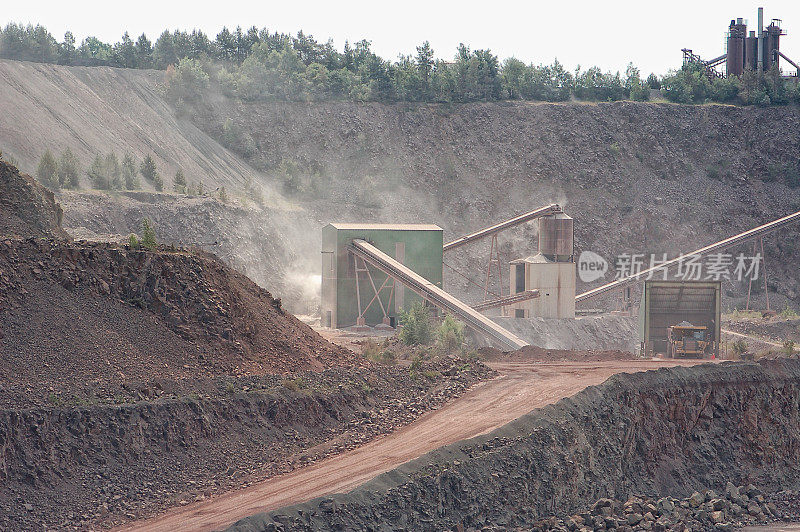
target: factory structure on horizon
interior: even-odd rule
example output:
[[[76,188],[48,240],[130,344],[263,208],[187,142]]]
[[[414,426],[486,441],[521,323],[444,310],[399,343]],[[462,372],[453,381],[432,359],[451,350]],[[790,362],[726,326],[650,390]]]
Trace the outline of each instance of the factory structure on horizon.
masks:
[[[682,48],[684,63],[692,63],[700,65],[712,79],[730,76],[741,76],[747,69],[759,72],[769,71],[774,66],[780,71],[782,59],[794,69],[785,73],[785,77],[800,77],[800,66],[780,51],[780,38],[787,33],[781,28],[782,20],[775,18],[771,20],[769,25],[764,27],[764,9],[759,6],[757,30],[748,30],[747,20],[740,18],[731,20],[726,36],[726,50],[724,54],[709,60],[704,60],[690,49]],[[725,73],[716,69],[725,63]]]

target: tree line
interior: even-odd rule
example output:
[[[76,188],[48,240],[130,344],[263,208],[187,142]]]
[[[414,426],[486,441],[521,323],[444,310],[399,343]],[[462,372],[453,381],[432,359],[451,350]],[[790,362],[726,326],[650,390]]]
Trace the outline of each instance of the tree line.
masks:
[[[330,39],[323,44],[301,31],[295,36],[252,27],[247,30],[223,28],[213,40],[201,31],[164,31],[153,43],[144,33],[135,39],[126,32],[118,42],[109,44],[89,35],[79,45],[70,31],[60,43],[42,26],[8,24],[0,33],[0,58],[59,64],[170,70],[172,96],[186,101],[197,95],[207,82],[219,82],[224,89],[243,99],[349,99],[357,101],[489,101],[509,99],[537,99],[562,102],[573,96],[593,100],[646,99],[648,93],[637,69],[630,66],[625,76],[602,71],[595,66],[583,72],[580,68],[570,72],[556,61],[551,65],[526,64],[512,57],[502,62],[489,50],[473,50],[461,44],[452,62],[434,58],[434,51],[427,41],[416,48],[416,54],[401,57],[392,63],[372,53],[370,41],[346,42],[342,51],[336,49]]]
[[[662,77],[651,74],[644,80],[635,66],[630,64],[624,74],[604,72],[597,67],[569,71],[556,60],[550,65],[527,64],[513,57],[502,61],[488,49],[473,50],[461,43],[452,61],[437,59],[428,41],[416,47],[416,54],[402,55],[395,61],[388,61],[372,53],[370,41],[346,42],[342,51],[337,50],[330,39],[323,44],[301,31],[295,36],[256,28],[230,30],[224,27],[213,39],[201,31],[165,31],[152,43],[144,33],[134,40],[126,31],[119,42],[111,44],[90,36],[78,43],[69,31],[60,43],[41,25],[22,25],[11,23],[0,31],[0,57],[6,58],[68,65],[107,66],[166,70],[168,97],[180,108],[198,103],[209,88],[218,89],[243,100],[314,100],[343,99],[359,101],[459,102],[513,100],[566,101],[572,98],[591,101],[648,100],[652,89],[660,90],[666,99],[679,103],[700,103],[711,101],[766,105],[800,101],[800,90],[796,81],[783,80],[777,71],[760,74],[748,71],[740,78],[710,79],[697,65],[689,64]]]
[[[783,79],[776,65],[766,72],[758,72],[747,68],[741,76],[731,76],[724,78],[710,78],[702,67],[694,63],[686,63],[676,72],[664,77],[662,81],[662,92],[667,99],[673,102],[688,104],[700,104],[711,101],[725,103],[742,103],[746,105],[781,105],[793,102],[800,103],[800,86],[797,79]]]
[[[39,182],[52,190],[81,188],[82,177],[88,179],[90,188],[101,190],[137,190],[142,188],[140,177],[150,184],[158,191],[164,191],[164,181],[151,154],[147,154],[139,164],[131,153],[125,153],[121,161],[113,151],[105,155],[97,154],[84,173],[77,158],[67,147],[57,159],[49,148],[41,155],[36,171],[36,177]],[[176,193],[191,195],[204,195],[203,183],[194,181],[188,183],[182,170],[178,168],[173,180],[173,189]],[[227,202],[227,194],[222,186],[219,191],[220,199]]]

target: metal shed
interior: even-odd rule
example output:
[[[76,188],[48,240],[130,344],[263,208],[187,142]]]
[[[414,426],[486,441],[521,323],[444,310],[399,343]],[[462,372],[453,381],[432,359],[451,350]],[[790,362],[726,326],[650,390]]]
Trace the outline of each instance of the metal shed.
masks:
[[[639,312],[639,324],[642,352],[646,356],[667,352],[667,333],[669,327],[687,321],[696,326],[706,326],[711,333],[714,344],[713,353],[718,356],[719,352],[721,301],[721,281],[664,281],[650,280],[645,282]]]
[[[332,223],[322,228],[322,294],[321,303],[322,325],[335,328],[341,328],[356,325],[388,325],[398,317],[400,311],[423,299],[395,282],[384,273],[368,265],[347,250],[347,245],[356,239],[364,240],[409,268],[438,287],[442,288],[443,272],[443,232],[439,226],[424,224],[378,224]],[[359,309],[363,317],[359,324]]]

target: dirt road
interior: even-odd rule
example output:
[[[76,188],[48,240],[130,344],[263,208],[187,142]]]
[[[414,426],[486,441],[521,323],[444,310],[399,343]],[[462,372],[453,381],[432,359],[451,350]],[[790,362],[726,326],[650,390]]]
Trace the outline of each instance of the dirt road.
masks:
[[[535,409],[572,395],[588,386],[601,383],[611,375],[623,371],[634,372],[668,366],[696,364],[700,361],[640,361],[626,360],[603,362],[520,363],[497,363],[491,364],[501,375],[493,380],[479,384],[458,399],[435,411],[430,412],[406,427],[354,450],[322,461],[291,473],[270,479],[250,487],[169,511],[165,514],[151,519],[127,524],[119,530],[156,531],[192,530],[196,531],[219,530],[246,516],[300,502],[328,494],[348,491],[376,476],[439,447],[488,432]]]
[[[755,336],[749,335],[744,334],[729,330],[725,329],[721,329],[722,333],[734,336],[738,338],[746,339],[778,348],[783,348],[782,344],[777,343],[766,340]]]

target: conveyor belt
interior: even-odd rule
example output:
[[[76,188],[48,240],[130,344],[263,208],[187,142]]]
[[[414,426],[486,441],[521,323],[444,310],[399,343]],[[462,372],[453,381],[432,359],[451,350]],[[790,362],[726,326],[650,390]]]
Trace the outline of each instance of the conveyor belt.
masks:
[[[576,302],[580,302],[610,290],[616,289],[637,281],[650,274],[660,272],[681,261],[694,256],[699,257],[731,246],[772,231],[786,225],[800,221],[800,211],[728,238],[665,262],[655,267],[646,269],[636,274],[609,283],[583,293],[576,296]]]
[[[513,334],[451,295],[367,242],[356,238],[348,246],[348,250],[399,282],[436,306],[448,312],[465,323],[467,326],[485,336],[504,349],[518,349],[528,344]]]
[[[529,290],[487,301],[472,305],[473,309],[480,312],[491,309],[501,307],[507,306],[537,298],[540,296],[538,288],[533,290]]]
[[[447,251],[458,247],[501,231],[508,228],[524,223],[528,221],[555,213],[560,212],[561,208],[558,204],[552,204],[515,217],[479,231],[459,238],[451,242],[444,244],[443,251]]]

